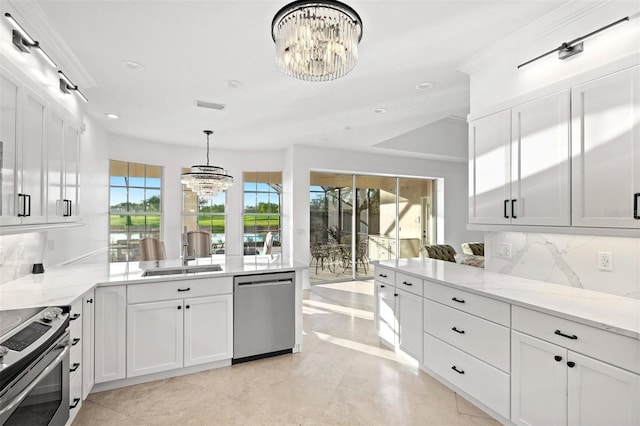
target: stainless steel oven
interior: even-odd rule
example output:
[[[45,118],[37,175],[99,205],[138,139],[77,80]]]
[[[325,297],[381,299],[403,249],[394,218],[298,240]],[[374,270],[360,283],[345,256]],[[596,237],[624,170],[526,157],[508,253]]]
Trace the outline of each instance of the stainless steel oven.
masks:
[[[69,417],[69,322],[68,307],[59,308],[55,307],[0,312],[0,425],[64,425]]]

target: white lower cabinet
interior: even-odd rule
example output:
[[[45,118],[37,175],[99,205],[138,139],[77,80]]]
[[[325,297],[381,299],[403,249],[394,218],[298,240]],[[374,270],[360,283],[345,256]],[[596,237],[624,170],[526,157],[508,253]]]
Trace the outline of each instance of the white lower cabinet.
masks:
[[[95,310],[94,314],[95,344],[95,350],[94,367],[96,384],[126,378],[126,334],[127,290],[126,285],[98,287],[95,291]]]
[[[422,315],[422,297],[416,295],[403,290],[396,289],[397,298],[396,313],[397,317],[398,331],[398,346],[400,350],[417,360],[422,360],[422,326],[423,322]]]
[[[375,285],[376,316],[375,323],[379,338],[384,343],[392,348],[396,346],[396,329],[397,331],[396,315],[395,286],[376,280]]]
[[[185,300],[184,323],[184,366],[189,366],[232,358],[233,342],[233,301],[232,294],[218,296],[204,297]]]
[[[82,372],[82,400],[86,399],[92,388],[95,382],[94,367],[94,359],[95,355],[94,350],[95,345],[94,334],[94,306],[95,294],[93,289],[84,295],[82,299],[83,306],[82,307],[82,363],[83,367]]]

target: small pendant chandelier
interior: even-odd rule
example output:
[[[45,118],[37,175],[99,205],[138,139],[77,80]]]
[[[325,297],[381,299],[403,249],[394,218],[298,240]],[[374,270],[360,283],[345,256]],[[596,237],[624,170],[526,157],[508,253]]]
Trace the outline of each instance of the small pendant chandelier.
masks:
[[[191,172],[181,174],[181,183],[185,185],[192,191],[198,194],[198,196],[208,201],[221,192],[226,190],[232,186],[233,182],[233,177],[227,174],[227,171],[221,167],[209,165],[209,138],[213,131],[209,130],[203,130],[207,138],[207,165],[195,165],[191,167]]]
[[[327,81],[342,77],[353,69],[358,59],[358,45],[362,37],[362,22],[360,16],[349,6],[338,1],[328,0],[297,0],[285,6],[277,12],[272,22],[272,37],[276,46],[276,61],[283,72],[292,77],[308,81]]]

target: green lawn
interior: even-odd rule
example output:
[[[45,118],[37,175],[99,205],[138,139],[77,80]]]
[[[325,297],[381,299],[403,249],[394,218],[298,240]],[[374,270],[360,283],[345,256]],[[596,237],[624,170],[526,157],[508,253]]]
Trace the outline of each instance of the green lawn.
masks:
[[[122,215],[110,215],[110,224],[112,232],[119,228],[124,230],[128,227],[151,228],[160,228],[160,216],[154,216],[134,215],[130,216]],[[280,218],[277,216],[250,216],[248,215],[243,217],[244,229],[268,230],[267,229],[275,230],[280,228]],[[225,216],[200,216],[198,219],[198,224],[201,229],[210,229],[212,233],[224,233],[225,229]]]

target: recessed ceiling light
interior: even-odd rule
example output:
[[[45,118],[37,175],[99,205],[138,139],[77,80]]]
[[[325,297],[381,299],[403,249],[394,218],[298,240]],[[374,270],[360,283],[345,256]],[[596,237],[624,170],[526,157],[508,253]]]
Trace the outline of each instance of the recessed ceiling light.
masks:
[[[435,85],[434,84],[433,82],[423,82],[416,85],[416,87],[417,90],[426,90],[431,88]]]
[[[110,119],[118,119],[119,117],[120,116],[114,113],[105,113],[105,116]]]
[[[353,126],[349,125],[348,125],[344,127],[344,130],[348,130],[347,131],[352,129]]]
[[[387,111],[387,109],[385,108],[377,108],[376,110],[375,108],[373,112],[378,114],[382,113],[386,113]]]
[[[124,67],[132,71],[140,71],[144,69],[143,65],[135,61],[129,60],[123,60],[121,62]]]
[[[226,80],[225,83],[226,86],[231,88],[236,89],[242,87],[243,83],[241,81],[235,80]]]

